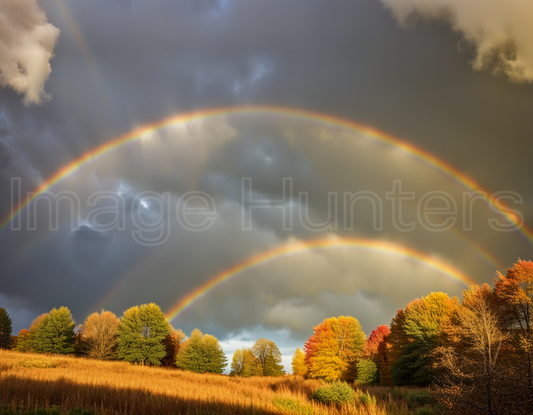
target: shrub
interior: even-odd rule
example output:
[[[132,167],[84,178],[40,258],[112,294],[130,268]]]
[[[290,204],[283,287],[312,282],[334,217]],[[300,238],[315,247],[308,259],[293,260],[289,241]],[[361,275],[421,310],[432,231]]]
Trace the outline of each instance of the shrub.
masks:
[[[319,388],[313,395],[313,399],[318,402],[325,404],[337,404],[350,403],[354,401],[354,391],[347,383],[343,382],[337,382],[327,386]]]
[[[273,401],[274,406],[280,409],[289,411],[292,413],[303,415],[311,415],[314,413],[313,408],[298,401],[294,399],[286,398],[275,398]]]
[[[358,398],[359,400],[362,404],[371,406],[376,404],[376,398],[368,393],[368,390],[366,393],[362,393],[358,395]]]
[[[434,411],[430,408],[418,408],[416,412],[416,415],[434,415]]]

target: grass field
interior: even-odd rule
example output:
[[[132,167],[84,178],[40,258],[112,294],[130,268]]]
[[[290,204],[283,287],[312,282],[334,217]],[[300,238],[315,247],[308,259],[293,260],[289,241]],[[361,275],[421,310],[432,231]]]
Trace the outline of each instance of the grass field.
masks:
[[[11,351],[0,350],[0,415],[6,414],[120,414],[150,415],[171,414],[315,414],[426,415],[434,413],[426,391],[398,388],[371,387],[364,391],[356,388],[356,402],[339,406],[325,406],[312,401],[312,394],[322,385],[319,381],[290,376],[275,378],[235,378],[221,375],[199,374],[162,368],[138,366],[123,362],[104,362],[79,358],[16,353]]]

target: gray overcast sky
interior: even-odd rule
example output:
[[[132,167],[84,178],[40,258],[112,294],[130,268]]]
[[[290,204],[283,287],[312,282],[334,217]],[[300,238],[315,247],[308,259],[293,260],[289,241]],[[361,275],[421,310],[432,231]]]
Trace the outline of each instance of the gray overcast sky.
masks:
[[[228,350],[261,336],[273,338],[291,354],[324,318],[342,314],[357,317],[366,333],[386,323],[410,300],[436,290],[459,296],[464,286],[452,277],[462,273],[474,281],[492,283],[496,270],[504,271],[514,260],[531,258],[532,242],[525,227],[533,227],[532,155],[533,114],[533,7],[521,1],[409,0],[169,0],[137,1],[5,0],[0,6],[0,216],[8,218],[18,199],[91,150],[140,127],[173,116],[224,107],[249,108],[171,125],[95,158],[49,188],[50,195],[76,198],[80,205],[71,213],[64,199],[51,208],[60,220],[54,229],[45,199],[33,203],[0,233],[0,304],[11,315],[16,333],[52,307],[69,306],[79,325],[92,312],[105,307],[120,316],[130,306],[154,301],[167,313],[184,297],[197,299],[171,322],[188,333],[195,327],[224,339]],[[193,293],[218,275],[244,261],[277,248],[280,253],[196,297]],[[471,189],[459,177],[476,182],[497,205],[464,197]],[[524,220],[520,230],[509,229],[501,203]],[[366,197],[347,210],[344,196],[363,191]],[[375,133],[349,127],[350,121],[375,129]],[[182,215],[186,199],[188,206],[205,212]],[[297,111],[310,111],[323,115],[309,116]],[[255,106],[278,107],[268,111]],[[383,133],[398,138],[387,141]]]

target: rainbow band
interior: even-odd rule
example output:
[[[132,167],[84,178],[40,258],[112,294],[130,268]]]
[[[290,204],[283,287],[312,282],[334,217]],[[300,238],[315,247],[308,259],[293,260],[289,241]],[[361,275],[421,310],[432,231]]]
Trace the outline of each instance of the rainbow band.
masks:
[[[129,143],[137,140],[146,135],[170,126],[189,123],[211,118],[243,114],[268,115],[290,117],[301,120],[319,122],[356,131],[363,134],[368,138],[392,146],[434,168],[466,188],[476,192],[490,193],[465,174],[431,154],[411,144],[404,142],[397,138],[367,126],[351,121],[332,116],[305,110],[281,107],[265,106],[246,106],[244,107],[225,107],[178,115],[150,124],[143,126],[91,150],[62,168],[40,185],[6,216],[0,223],[0,233],[4,231],[9,223],[23,211],[34,199],[57,183],[69,176],[90,162],[107,153]],[[511,223],[516,224],[516,219],[505,205],[499,201],[499,205],[492,205],[495,210],[499,212]],[[533,233],[523,224],[519,230],[524,237],[533,245]]]
[[[309,251],[338,249],[343,248],[365,250],[390,255],[414,261],[435,270],[466,287],[476,284],[474,280],[459,270],[440,260],[424,253],[413,249],[404,247],[388,242],[376,240],[359,238],[337,238],[333,239],[320,239],[305,241],[294,241],[252,256],[217,275],[181,299],[165,312],[166,318],[170,322],[177,318],[182,312],[208,293],[223,283],[246,272],[276,260]]]

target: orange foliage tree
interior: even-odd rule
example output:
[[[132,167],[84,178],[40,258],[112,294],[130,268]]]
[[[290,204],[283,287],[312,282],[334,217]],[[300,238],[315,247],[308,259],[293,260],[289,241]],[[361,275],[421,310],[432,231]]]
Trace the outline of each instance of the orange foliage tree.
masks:
[[[374,362],[377,368],[378,374],[378,382],[383,385],[389,384],[390,382],[387,353],[387,339],[390,333],[389,328],[385,325],[381,325],[372,331],[365,343],[364,356]]]
[[[507,276],[498,272],[494,290],[498,302],[500,307],[501,318],[504,325],[509,331],[514,348],[517,354],[517,361],[520,362],[519,369],[527,380],[527,388],[529,396],[533,396],[533,262],[520,260],[513,267],[507,269]]]
[[[175,362],[177,356],[179,352],[180,348],[186,337],[185,333],[180,329],[177,330],[172,328],[171,333],[166,336],[163,341],[163,345],[165,346],[166,355],[161,361],[161,365],[165,367],[176,367]]]
[[[365,342],[365,336],[358,321],[352,317],[339,316],[341,317],[332,317],[325,320],[319,325],[314,328],[314,333],[307,341],[304,347],[306,356],[305,360],[309,368],[309,377],[316,378],[324,379],[328,381],[335,381],[340,379],[348,381],[353,381],[356,377],[356,365],[358,360],[362,355]]]

